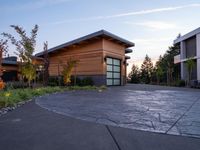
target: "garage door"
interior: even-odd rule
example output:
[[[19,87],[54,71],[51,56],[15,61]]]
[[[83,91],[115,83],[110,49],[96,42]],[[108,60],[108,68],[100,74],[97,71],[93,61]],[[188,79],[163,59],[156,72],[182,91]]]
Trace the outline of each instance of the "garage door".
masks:
[[[120,65],[121,67],[120,63],[121,64],[119,59],[110,58],[106,58],[107,70],[107,78],[106,82],[107,80],[107,85],[120,85],[121,77],[121,70]]]

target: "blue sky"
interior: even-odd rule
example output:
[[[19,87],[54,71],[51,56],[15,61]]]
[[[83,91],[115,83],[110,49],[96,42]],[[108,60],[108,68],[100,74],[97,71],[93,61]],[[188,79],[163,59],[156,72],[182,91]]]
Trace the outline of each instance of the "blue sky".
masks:
[[[129,68],[130,69],[132,63],[140,65],[147,53],[152,59],[154,61],[158,59],[159,55],[164,54],[168,46],[172,45],[173,41],[179,33],[184,34],[199,27],[200,27],[200,0],[165,0],[167,1],[159,0],[123,0],[28,0],[0,0],[0,13],[1,13],[0,33],[5,32],[14,34],[14,31],[8,26],[13,24],[22,26],[28,31],[30,31],[36,23],[40,26],[37,39],[37,52],[41,51],[43,46],[43,41],[48,41],[49,45],[49,48],[53,47],[78,37],[103,29],[113,33],[131,41],[137,45],[133,48],[134,52],[130,54],[131,58]],[[10,46],[10,53],[13,55],[14,47]]]

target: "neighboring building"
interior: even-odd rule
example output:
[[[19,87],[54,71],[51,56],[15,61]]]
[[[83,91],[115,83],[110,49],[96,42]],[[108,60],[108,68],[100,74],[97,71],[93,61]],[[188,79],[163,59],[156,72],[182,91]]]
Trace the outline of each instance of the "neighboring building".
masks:
[[[12,81],[16,81],[19,80],[21,74],[20,71],[20,63],[21,62],[17,61],[17,57],[15,56],[11,56],[3,58],[2,65],[2,69],[3,73],[2,78],[4,82]],[[40,68],[43,64],[44,63],[42,58],[38,57],[35,57],[35,55],[32,59],[34,64],[37,65],[36,71],[38,72],[36,73],[41,72]]]
[[[93,80],[95,85],[124,85],[126,82],[126,72],[127,60],[131,57],[124,55],[133,51],[127,48],[135,46],[133,45],[135,44],[104,30],[99,31],[91,34],[63,44],[55,47],[48,50],[49,58],[50,62],[49,71],[50,76],[60,76],[62,71],[62,63],[65,64],[69,59],[73,59],[78,61],[77,65],[73,68],[73,75],[74,75],[80,78],[87,77],[91,77]],[[43,57],[44,53],[42,52],[34,55],[38,57]]]
[[[188,79],[188,73],[186,65],[186,61],[190,58],[193,58],[195,63],[195,65],[193,69],[192,74],[191,80],[200,80],[200,28],[197,28],[197,29],[184,35],[179,37],[175,40],[174,39],[174,44],[178,44],[180,47],[180,55],[175,56],[174,61],[176,63],[180,63],[181,65],[181,79],[186,80]]]
[[[17,80],[18,74],[18,66],[17,57],[13,56],[11,57],[9,57],[3,58],[2,65],[3,76],[2,77],[3,81],[7,82],[8,81],[13,81]]]

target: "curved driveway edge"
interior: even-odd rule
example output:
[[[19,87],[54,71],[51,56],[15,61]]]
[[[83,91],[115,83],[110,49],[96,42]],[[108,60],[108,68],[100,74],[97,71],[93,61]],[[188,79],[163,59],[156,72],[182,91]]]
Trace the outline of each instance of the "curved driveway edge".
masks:
[[[80,120],[75,119],[54,113],[41,108],[32,101],[32,102],[26,104],[19,108],[0,117],[0,149],[7,150],[63,150],[67,149],[72,150],[79,150],[77,149],[86,150],[134,150],[132,149],[141,150],[181,150],[185,149],[194,150],[198,150],[200,143],[200,139],[177,136],[140,131],[116,127],[111,126],[107,126]],[[108,130],[109,127],[110,133]]]

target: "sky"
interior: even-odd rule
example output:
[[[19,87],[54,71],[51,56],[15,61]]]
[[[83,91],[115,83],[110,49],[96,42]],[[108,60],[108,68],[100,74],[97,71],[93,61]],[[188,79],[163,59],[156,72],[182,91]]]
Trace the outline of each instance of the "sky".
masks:
[[[135,47],[133,47],[133,53],[128,55],[131,56],[128,68],[129,72],[133,63],[140,66],[146,54],[150,56],[153,62],[157,60],[159,56],[164,54],[168,47],[172,45],[174,40],[180,32],[183,35],[199,27],[200,27],[200,0],[120,0],[16,0],[0,0],[0,33],[5,32],[15,35],[15,33],[9,25],[20,25],[29,33],[36,23],[39,25],[39,29],[37,39],[37,44],[35,53],[42,51],[43,47],[43,42],[48,41],[49,48],[53,47],[74,39],[94,32],[103,29],[135,43]],[[15,50],[14,46],[9,46],[9,52],[11,56]]]

